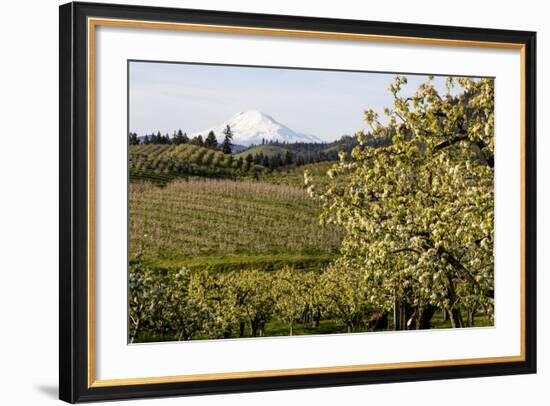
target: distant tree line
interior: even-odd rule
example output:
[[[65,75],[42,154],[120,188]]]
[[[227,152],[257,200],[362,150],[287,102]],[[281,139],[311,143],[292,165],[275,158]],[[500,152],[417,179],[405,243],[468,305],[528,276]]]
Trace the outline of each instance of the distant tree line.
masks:
[[[262,151],[249,154],[246,159],[250,160],[254,164],[261,165],[267,168],[274,170],[284,166],[293,165],[300,166],[317,162],[338,160],[340,152],[350,153],[358,144],[355,137],[344,135],[339,140],[328,143],[326,142],[317,143],[297,142],[291,143],[284,141],[270,140],[262,139],[262,145],[270,145],[283,148],[286,152],[266,154]],[[380,140],[373,140],[368,146],[382,146]]]
[[[287,150],[284,154],[267,155],[261,152],[254,154],[250,154],[246,155],[245,160],[246,166],[259,165],[274,170],[278,169],[281,167],[290,165],[298,163],[296,157],[292,152]]]
[[[195,136],[191,138],[184,132],[180,129],[174,132],[171,138],[167,133],[163,135],[160,131],[140,137],[134,132],[129,132],[129,145],[137,145],[141,144],[146,145],[152,144],[169,145],[173,145],[190,144],[217,150],[220,150],[226,154],[230,154],[232,152],[233,144],[232,145],[233,134],[229,125],[223,130],[224,138],[221,144],[218,143],[216,135],[214,131],[210,131],[204,139],[201,134]]]
[[[238,167],[247,170],[254,165],[260,165],[271,170],[275,170],[290,165],[300,166],[317,162],[338,160],[340,152],[350,153],[358,144],[355,136],[344,135],[338,140],[331,142],[310,143],[306,142],[296,142],[292,143],[284,141],[262,139],[262,145],[271,145],[282,149],[281,153],[265,153],[265,151],[251,152],[239,161]],[[233,138],[233,133],[229,125],[223,131],[224,139],[220,144],[214,131],[210,131],[204,139],[201,133],[191,138],[180,129],[174,132],[171,137],[167,134],[161,135],[160,131],[140,137],[134,132],[129,133],[129,145],[146,145],[153,144],[172,145],[189,144],[221,151],[225,154],[230,154],[234,151]],[[371,147],[383,147],[392,143],[390,138],[375,138],[367,134],[364,145]],[[253,149],[257,145],[253,145],[248,148]]]

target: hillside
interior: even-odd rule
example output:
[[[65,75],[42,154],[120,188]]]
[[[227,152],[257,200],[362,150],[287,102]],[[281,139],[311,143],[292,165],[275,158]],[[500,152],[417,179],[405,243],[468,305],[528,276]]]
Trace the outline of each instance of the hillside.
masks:
[[[271,157],[278,155],[284,156],[290,149],[282,145],[274,145],[267,144],[261,145],[254,146],[236,154],[233,155],[238,158],[240,157],[245,158],[249,155],[256,155],[261,153],[266,156]]]
[[[265,156],[272,157],[277,155],[284,156],[288,150],[279,145],[262,145],[251,148],[244,152],[232,155],[223,154],[222,152],[190,144],[173,145],[155,144],[144,145],[130,145],[129,152],[129,172],[130,182],[148,181],[163,187],[173,180],[199,177],[215,179],[254,179],[276,184],[285,184],[299,187],[303,187],[304,180],[303,175],[305,170],[310,171],[314,176],[321,178],[325,176],[328,169],[333,165],[335,161],[326,161],[300,165],[292,164],[283,166],[276,170],[270,170],[258,163],[247,163],[245,159],[247,155],[263,154]]]
[[[148,145],[130,145],[129,152],[129,165],[130,181],[147,180],[159,185],[164,185],[177,178],[193,176],[199,176],[211,178],[235,178],[241,176],[252,175],[257,172],[261,172],[266,169],[256,164],[247,168],[232,155],[224,154],[220,151],[189,144],[174,145],[150,144]]]
[[[147,183],[130,183],[130,259],[135,258],[139,253],[156,267],[176,269],[182,266],[224,269],[236,269],[255,267],[269,270],[292,264],[301,269],[315,268],[335,257],[340,245],[342,235],[333,228],[324,228],[319,225],[318,217],[320,212],[318,205],[299,187],[250,181],[209,180],[174,181],[163,188],[159,188]]]
[[[302,165],[314,162],[327,161],[334,161],[339,159],[339,153],[343,151],[349,153],[354,147],[358,145],[355,137],[345,135],[339,139],[330,143],[310,142],[294,142],[290,143],[282,142],[267,142],[263,144],[250,146],[249,148],[234,155],[237,157],[241,157],[245,158],[250,155],[253,157],[261,157],[266,156],[270,158],[279,156],[283,160],[287,157],[295,164]],[[261,159],[256,159],[255,162],[261,162]]]

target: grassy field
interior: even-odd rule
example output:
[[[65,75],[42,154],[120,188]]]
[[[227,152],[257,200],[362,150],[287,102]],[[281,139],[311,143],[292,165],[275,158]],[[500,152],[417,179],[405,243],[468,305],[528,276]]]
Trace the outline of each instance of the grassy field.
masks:
[[[240,157],[245,158],[249,155],[254,155],[262,153],[264,155],[270,157],[277,155],[285,156],[284,155],[289,150],[281,146],[273,145],[265,144],[267,145],[261,145],[255,146],[239,153],[235,154],[235,157],[238,158]]]
[[[162,188],[146,183],[130,183],[130,258],[136,258],[139,252],[147,263],[155,266],[172,269],[185,265],[194,268],[202,267],[220,269],[259,267],[263,269],[277,269],[289,263],[301,269],[311,269],[328,262],[337,254],[342,239],[337,229],[320,227],[318,220],[319,208],[301,187],[261,182],[201,179],[203,180],[175,181]]]

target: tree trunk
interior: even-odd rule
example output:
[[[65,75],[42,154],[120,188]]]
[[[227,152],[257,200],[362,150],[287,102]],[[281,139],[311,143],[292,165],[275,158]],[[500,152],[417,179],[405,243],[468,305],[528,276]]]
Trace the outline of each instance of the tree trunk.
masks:
[[[449,319],[450,319],[452,327],[455,328],[460,328],[464,327],[464,325],[461,314],[459,310],[455,308],[453,308],[448,310]]]
[[[416,319],[416,329],[429,329],[431,326],[430,322],[433,316],[437,309],[437,307],[428,304],[424,306],[419,309],[417,318]]]
[[[132,334],[131,335],[130,340],[130,344],[132,344],[133,343],[135,338],[137,335],[139,327],[140,322],[139,318],[136,323],[134,325],[134,329]]]
[[[231,328],[228,328],[223,334],[223,338],[231,338],[231,334],[232,334]]]
[[[250,321],[251,325],[251,334],[254,338],[255,337],[258,335],[258,332],[261,328],[261,322],[260,322],[256,320],[252,320]]]
[[[476,307],[474,307],[469,309],[468,308],[467,322],[469,327],[474,327],[475,321]]]
[[[412,306],[404,298],[394,300],[394,329],[399,330],[416,329],[416,321],[418,309]]]
[[[245,331],[245,324],[244,322],[240,322],[239,327],[239,337],[244,337]]]
[[[406,302],[402,299],[396,299],[394,303],[394,330],[407,330],[407,306]]]
[[[395,294],[394,295],[394,301],[393,310],[393,314],[394,330],[398,330],[398,322],[397,324],[398,316],[398,302],[397,302]]]
[[[130,343],[133,343],[134,340],[137,336],[139,330],[141,319],[139,316],[134,319],[131,315],[129,316],[134,325],[134,330],[130,337]],[[144,306],[141,302],[136,312],[138,315],[142,313],[141,312]]]
[[[416,312],[418,311],[405,300],[403,300],[402,305],[402,315],[403,319],[402,321],[403,325],[403,329],[409,330],[410,329],[415,329],[417,324],[409,323],[409,320],[414,320],[416,317]]]
[[[447,290],[447,295],[450,303],[452,304],[450,308],[447,309],[451,324],[453,328],[459,328],[464,327],[464,325],[460,311],[453,306],[457,302],[456,297],[456,293],[451,275],[448,273],[446,273],[446,278],[448,283]]]

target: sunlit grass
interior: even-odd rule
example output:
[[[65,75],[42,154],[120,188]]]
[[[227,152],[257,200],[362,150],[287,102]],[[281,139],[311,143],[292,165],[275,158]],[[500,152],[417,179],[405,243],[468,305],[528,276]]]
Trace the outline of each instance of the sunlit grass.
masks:
[[[222,257],[222,261],[243,260],[242,257],[252,256],[261,261],[261,255],[282,258],[286,256],[299,261],[306,257],[324,257],[337,253],[341,242],[341,235],[336,228],[324,228],[318,223],[319,207],[301,188],[287,185],[279,185],[249,181],[237,182],[226,180],[194,180],[172,182],[163,189],[149,184],[130,184],[130,258],[135,258],[140,252],[145,259],[166,260],[212,257],[205,261],[220,262],[216,257]]]

